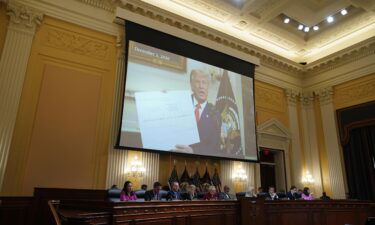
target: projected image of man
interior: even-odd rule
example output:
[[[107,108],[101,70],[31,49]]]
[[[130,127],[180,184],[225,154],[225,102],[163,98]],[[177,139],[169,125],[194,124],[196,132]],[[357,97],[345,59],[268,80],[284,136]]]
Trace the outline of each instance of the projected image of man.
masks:
[[[208,94],[210,81],[210,77],[206,74],[199,70],[192,70],[190,74],[190,82],[192,93],[192,102],[200,139],[199,143],[188,146],[184,145],[176,145],[176,151],[206,155],[219,155],[221,126],[221,118],[219,112],[215,109],[214,105],[207,101]]]

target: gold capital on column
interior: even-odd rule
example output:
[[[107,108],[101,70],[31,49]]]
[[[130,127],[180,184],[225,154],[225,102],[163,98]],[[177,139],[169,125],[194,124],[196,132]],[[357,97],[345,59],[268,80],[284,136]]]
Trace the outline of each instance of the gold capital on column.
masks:
[[[322,105],[332,103],[333,99],[334,91],[333,92],[333,87],[327,87],[319,89],[315,91],[314,90],[315,96],[316,94],[319,98],[320,104]]]
[[[10,2],[7,6],[7,14],[10,18],[10,24],[9,29],[13,29],[18,28],[23,30],[24,31],[29,31],[33,34],[36,27],[41,24],[43,18],[43,14],[40,12],[36,10],[24,5],[17,2]]]

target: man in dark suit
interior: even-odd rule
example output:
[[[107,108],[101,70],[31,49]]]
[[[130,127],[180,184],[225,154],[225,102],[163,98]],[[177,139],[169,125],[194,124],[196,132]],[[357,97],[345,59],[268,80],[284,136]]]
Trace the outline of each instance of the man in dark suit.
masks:
[[[177,182],[173,182],[171,186],[171,191],[168,192],[166,198],[168,201],[177,200],[182,200],[181,195],[179,191],[179,183]]]
[[[145,201],[157,200],[161,200],[162,196],[161,197],[160,191],[162,186],[161,183],[157,182],[156,181],[153,185],[153,189],[145,192],[145,196],[144,197]]]
[[[189,146],[183,145],[176,145],[176,151],[206,155],[220,155],[220,145],[221,123],[221,118],[220,114],[211,103],[208,103],[207,99],[210,80],[209,76],[205,74],[199,70],[192,70],[190,76],[190,81],[192,92],[192,101],[194,109],[194,113],[197,124],[200,140],[200,142]]]
[[[296,186],[293,185],[293,187],[292,185],[289,192],[287,192],[286,197],[290,200],[297,200],[301,198],[301,197],[298,193],[298,191],[296,187]]]

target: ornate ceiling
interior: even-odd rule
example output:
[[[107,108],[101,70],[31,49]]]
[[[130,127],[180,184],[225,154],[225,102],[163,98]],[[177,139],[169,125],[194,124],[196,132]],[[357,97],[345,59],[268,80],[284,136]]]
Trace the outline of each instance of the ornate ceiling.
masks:
[[[367,39],[375,36],[375,0],[370,0],[138,0],[140,1],[169,12],[209,27],[258,47],[262,48],[298,63],[303,62],[310,63]],[[297,29],[299,23],[311,27],[319,24],[319,30],[306,33]],[[329,15],[334,15],[335,21],[329,25],[325,19]],[[339,13],[342,8],[348,9],[348,14],[343,16]],[[285,17],[291,18],[292,22],[288,24],[282,23]]]

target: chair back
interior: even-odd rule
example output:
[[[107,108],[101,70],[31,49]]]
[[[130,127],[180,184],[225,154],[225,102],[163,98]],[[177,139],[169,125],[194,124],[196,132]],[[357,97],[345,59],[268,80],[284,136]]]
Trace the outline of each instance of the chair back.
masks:
[[[52,213],[55,223],[55,225],[61,225],[61,221],[59,216],[57,212],[60,202],[59,200],[49,200],[48,203],[48,205]]]

